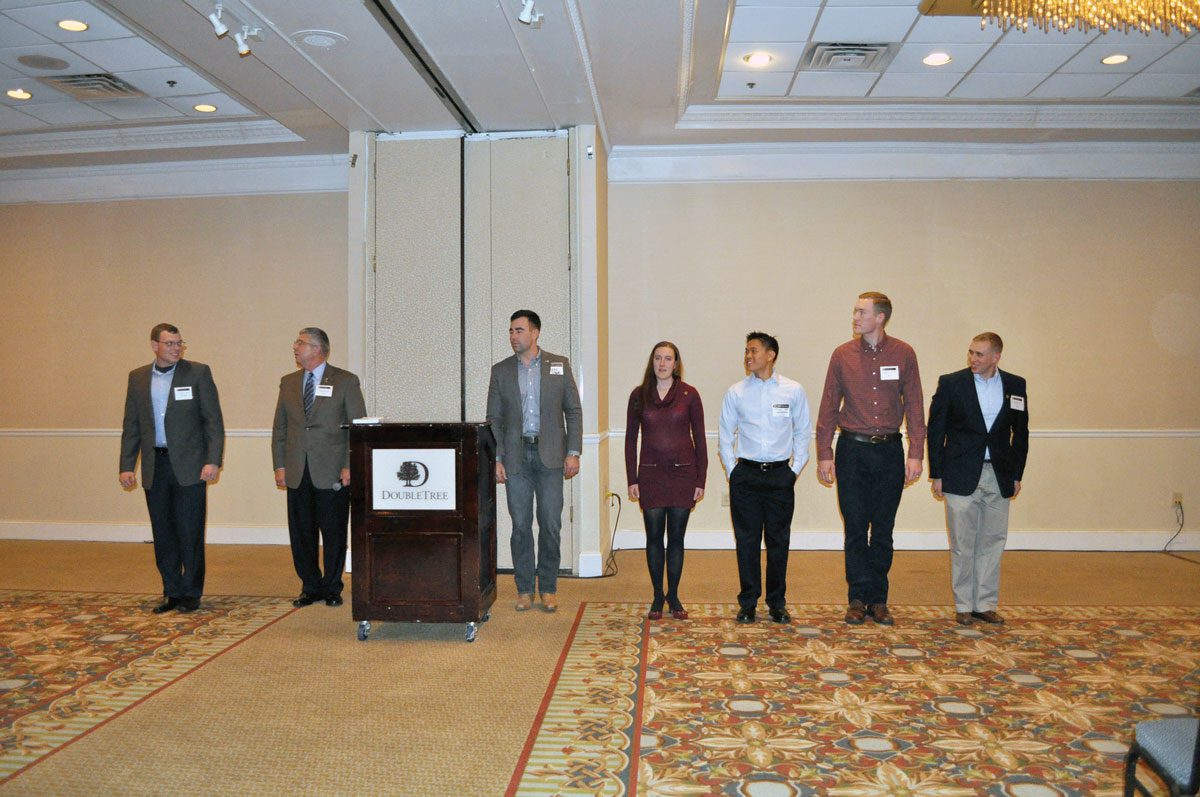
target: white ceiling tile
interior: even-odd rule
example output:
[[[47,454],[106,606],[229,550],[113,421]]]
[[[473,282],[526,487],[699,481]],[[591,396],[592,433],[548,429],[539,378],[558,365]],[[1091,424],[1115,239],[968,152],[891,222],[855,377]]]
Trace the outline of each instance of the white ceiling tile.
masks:
[[[789,96],[820,97],[864,97],[879,76],[875,73],[800,72],[796,76]]]
[[[57,43],[37,46],[0,49],[0,62],[21,74],[35,76],[81,74],[101,72],[101,68]],[[67,62],[67,66],[62,69],[34,69],[21,64],[18,59],[27,55],[42,56],[61,60]]]
[[[27,129],[45,127],[47,125],[40,120],[18,111],[2,105],[0,105],[0,131],[20,130]]]
[[[735,11],[729,37],[729,42],[765,41],[782,42],[802,42],[807,41],[817,14],[817,8],[739,8]]]
[[[67,95],[51,88],[34,79],[27,77],[0,79],[0,101],[13,107],[20,108],[31,105],[68,102],[72,99]],[[21,87],[33,95],[29,100],[16,100],[8,97],[4,92]]]
[[[821,6],[823,0],[736,0],[735,5],[737,8],[748,7],[817,7]]]
[[[1181,97],[1200,87],[1200,76],[1193,74],[1172,74],[1145,73],[1132,76],[1107,96],[1176,98]]]
[[[120,72],[115,75],[149,96],[154,97],[181,96],[214,93],[218,91],[217,87],[186,67]],[[167,85],[173,81],[174,86]]]
[[[1160,43],[1156,44],[1109,44],[1107,39],[1102,38],[1086,46],[1073,58],[1060,68],[1061,73],[1100,73],[1104,74],[1119,73],[1133,74],[1142,70],[1172,49],[1174,45]],[[1101,59],[1114,54],[1124,54],[1130,59],[1121,64],[1109,65],[1102,64]]]
[[[731,72],[723,74],[718,91],[718,97],[785,97],[794,72],[784,72],[736,73]]]
[[[1043,75],[1054,71],[1071,58],[1081,49],[1081,45],[1065,44],[1044,44],[1040,45],[1022,44],[1008,44],[1001,42],[992,49],[977,65],[975,71],[979,73],[998,74],[1035,73]]]
[[[825,7],[813,36],[814,41],[853,43],[888,43],[901,41],[917,18],[918,14],[912,2],[903,7]]]
[[[14,47],[49,43],[48,39],[27,27],[7,18],[4,14],[0,12],[0,48]]]
[[[772,61],[768,66],[768,71],[794,71],[806,46],[804,42],[792,43],[748,42],[728,45],[723,66],[724,71],[753,72],[765,71],[751,67],[743,61],[743,56],[751,52],[764,51],[772,55]]]
[[[25,112],[49,124],[58,125],[67,125],[115,121],[112,117],[88,105],[77,102],[69,102],[44,105],[32,106]]]
[[[12,77],[20,77],[21,73],[5,65],[0,64],[0,79],[6,79]]]
[[[826,7],[854,6],[852,7],[872,7],[868,13],[873,12],[876,7],[885,6],[894,6],[915,7],[916,3],[911,0],[827,0]]]
[[[95,101],[87,104],[120,120],[127,120],[161,118],[172,118],[182,116],[180,112],[156,100],[149,98]]]
[[[906,44],[902,46],[888,67],[888,72],[951,73],[964,73],[970,70],[988,50],[991,45],[985,44],[958,44],[938,45],[923,43],[921,44]],[[936,51],[945,52],[952,57],[952,61],[942,66],[934,67],[924,64],[922,59]]]
[[[1184,74],[1200,74],[1200,40],[1192,39],[1179,45],[1149,66],[1146,71],[1153,73]]]
[[[109,72],[126,71],[181,66],[178,62],[145,40],[139,39],[115,39],[102,41],[80,42],[71,44],[69,48],[99,65]]]
[[[74,1],[50,5],[41,5],[24,8],[18,8],[7,12],[10,17],[50,39],[62,43],[129,37],[135,35],[122,25],[87,2]],[[87,30],[80,32],[66,31],[58,27],[58,22],[64,19],[72,19],[82,21],[89,25]]]
[[[249,109],[222,93],[212,93],[212,94],[183,97],[169,97],[162,100],[166,104],[187,115],[208,118],[230,116],[237,116],[256,115],[254,111]],[[204,113],[195,110],[193,106],[204,103],[217,106],[218,112]]]
[[[999,99],[1008,98],[1022,98],[1045,78],[1043,74],[981,74],[977,72],[968,75],[953,90],[950,96],[956,98]]]
[[[1027,95],[1032,97],[1051,98],[1080,98],[1103,97],[1127,79],[1126,74],[1054,74]]]
[[[956,43],[992,43],[1001,37],[1003,31],[991,25],[981,29],[978,17],[922,16],[905,41],[915,43],[919,42],[945,44]]]
[[[1007,44],[1043,45],[1050,44],[1072,44],[1083,45],[1095,39],[1101,35],[1096,29],[1086,32],[1076,29],[1072,29],[1064,33],[1056,29],[1046,32],[1031,27],[1029,31],[1025,32],[1013,29],[1005,33],[1001,41]]]
[[[894,73],[888,72],[883,75],[870,92],[870,97],[910,97],[914,98],[943,97],[962,79],[962,74],[941,72],[929,74],[905,73]]]

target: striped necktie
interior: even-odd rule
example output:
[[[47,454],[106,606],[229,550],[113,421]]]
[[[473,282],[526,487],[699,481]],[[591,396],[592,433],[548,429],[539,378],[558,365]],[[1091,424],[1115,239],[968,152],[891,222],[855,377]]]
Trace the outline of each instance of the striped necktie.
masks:
[[[314,374],[310,370],[307,374],[303,391],[303,399],[304,409],[306,416],[310,415],[314,402],[315,397]]]

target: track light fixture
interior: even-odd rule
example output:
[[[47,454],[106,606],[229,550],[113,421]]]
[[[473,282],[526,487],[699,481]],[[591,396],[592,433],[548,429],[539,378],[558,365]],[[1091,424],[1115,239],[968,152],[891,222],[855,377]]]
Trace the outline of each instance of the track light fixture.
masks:
[[[207,16],[213,27],[215,35],[219,38],[223,37],[228,33],[229,28],[222,20],[223,9],[222,4],[217,3],[213,12]]]
[[[518,21],[526,25],[533,27],[540,27],[544,14],[538,11],[535,4],[535,0],[522,0],[522,8],[517,17]]]
[[[251,55],[251,49],[247,40],[262,41],[261,32],[261,28],[244,25],[241,31],[234,34],[234,38],[239,56],[244,57]]]

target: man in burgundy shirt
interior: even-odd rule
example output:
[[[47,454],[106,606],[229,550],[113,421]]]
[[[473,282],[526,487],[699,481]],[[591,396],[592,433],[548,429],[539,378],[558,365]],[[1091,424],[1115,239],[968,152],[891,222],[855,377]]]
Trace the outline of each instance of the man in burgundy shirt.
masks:
[[[845,621],[856,626],[869,617],[879,624],[891,625],[894,621],[887,607],[889,572],[893,556],[892,531],[903,488],[921,476],[926,433],[922,391],[916,355],[909,345],[883,331],[893,309],[889,298],[878,292],[860,294],[853,311],[854,339],[837,347],[831,357],[819,410],[816,435],[819,480],[827,486],[837,482],[838,500],[845,528],[845,564],[849,603]],[[904,419],[909,437],[908,459],[904,456],[902,436],[898,428]],[[841,428],[835,457],[833,449],[834,428]]]

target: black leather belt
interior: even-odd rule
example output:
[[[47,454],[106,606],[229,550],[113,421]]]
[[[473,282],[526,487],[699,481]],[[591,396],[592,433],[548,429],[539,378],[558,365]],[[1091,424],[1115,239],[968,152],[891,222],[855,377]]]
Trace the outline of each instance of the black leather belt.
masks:
[[[897,432],[882,434],[871,435],[842,430],[841,436],[858,442],[862,442],[872,444],[879,444],[887,442],[896,442],[902,440],[902,434]]]
[[[522,439],[526,444],[533,445],[537,445],[539,438],[537,435],[523,435]]]
[[[788,461],[762,462],[739,458],[738,463],[754,468],[765,471],[788,466]]]

